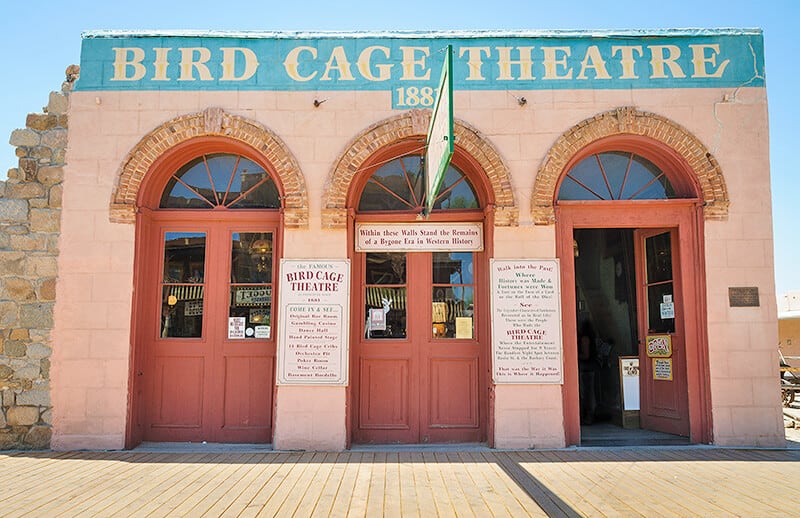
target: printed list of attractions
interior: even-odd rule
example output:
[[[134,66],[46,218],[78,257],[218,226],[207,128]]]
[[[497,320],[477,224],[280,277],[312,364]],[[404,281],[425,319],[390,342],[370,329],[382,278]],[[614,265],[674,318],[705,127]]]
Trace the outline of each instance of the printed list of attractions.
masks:
[[[279,338],[278,357],[278,383],[302,385],[346,385],[348,381],[347,364],[348,322],[349,260],[293,260],[283,259],[281,267],[281,313],[282,331]]]
[[[541,260],[491,260],[492,290],[492,325],[493,378],[495,383],[515,384],[548,383],[558,384],[563,382],[559,271],[558,259]]]

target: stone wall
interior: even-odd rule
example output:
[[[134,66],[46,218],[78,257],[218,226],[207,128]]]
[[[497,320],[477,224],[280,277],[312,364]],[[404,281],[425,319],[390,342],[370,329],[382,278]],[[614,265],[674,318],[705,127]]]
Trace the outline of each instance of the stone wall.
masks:
[[[51,435],[50,362],[50,334],[53,326],[63,172],[67,142],[67,119],[68,97],[79,71],[78,66],[70,66],[60,92],[52,92],[44,112],[27,115],[26,128],[15,130],[8,141],[16,148],[19,166],[8,171],[8,179],[0,182],[0,449],[49,448]]]

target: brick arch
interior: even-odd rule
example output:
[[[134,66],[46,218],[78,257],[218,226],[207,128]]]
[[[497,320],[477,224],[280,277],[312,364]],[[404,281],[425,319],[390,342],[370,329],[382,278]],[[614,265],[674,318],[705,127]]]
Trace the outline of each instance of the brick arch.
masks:
[[[382,147],[407,138],[424,136],[427,131],[431,113],[425,110],[411,110],[400,115],[375,123],[351,141],[344,152],[335,163],[326,183],[325,195],[322,201],[322,228],[342,228],[346,227],[347,209],[347,198],[351,183],[368,158]],[[495,226],[516,226],[518,222],[518,208],[513,195],[510,173],[496,149],[477,129],[457,119],[454,123],[454,132],[457,147],[474,159],[485,174],[493,192],[494,204]]]
[[[555,220],[554,203],[559,179],[573,156],[586,146],[603,138],[630,135],[648,138],[673,151],[685,165],[686,173],[692,176],[691,180],[696,184],[704,202],[704,217],[708,220],[724,220],[728,217],[729,200],[726,186],[721,169],[715,158],[699,139],[686,129],[663,116],[638,110],[632,107],[624,107],[599,114],[572,127],[559,138],[549,151],[537,173],[533,193],[531,213],[535,223],[541,225],[553,224]]]
[[[143,138],[127,155],[118,174],[118,180],[112,195],[110,206],[110,221],[118,223],[134,223],[136,204],[142,182],[158,158],[174,147],[196,137],[207,136],[219,136],[231,139],[248,145],[261,154],[277,174],[283,188],[283,203],[284,225],[290,228],[302,228],[308,226],[308,204],[306,184],[297,161],[289,150],[276,134],[256,122],[224,112],[221,108],[210,108],[202,112],[181,116],[160,125]]]

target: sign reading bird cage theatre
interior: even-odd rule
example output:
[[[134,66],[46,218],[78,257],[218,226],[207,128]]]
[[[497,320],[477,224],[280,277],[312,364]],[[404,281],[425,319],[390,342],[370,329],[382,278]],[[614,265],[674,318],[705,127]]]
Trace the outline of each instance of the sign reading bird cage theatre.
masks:
[[[280,330],[277,357],[277,383],[301,385],[346,385],[348,381],[348,359],[349,291],[349,260],[295,260],[281,259],[280,303]]]
[[[560,286],[559,263],[557,259],[530,260],[502,260],[492,259],[491,265],[493,381],[497,383],[563,383],[560,300]]]

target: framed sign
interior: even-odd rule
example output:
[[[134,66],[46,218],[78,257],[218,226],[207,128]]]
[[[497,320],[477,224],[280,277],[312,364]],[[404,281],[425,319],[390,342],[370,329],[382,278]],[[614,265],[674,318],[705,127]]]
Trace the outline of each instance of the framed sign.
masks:
[[[559,264],[558,259],[533,260],[529,259],[509,260],[492,259],[491,264],[493,379],[495,383],[548,383],[559,384],[563,382],[560,283]]]
[[[622,399],[623,411],[640,410],[640,389],[639,382],[640,378],[639,367],[639,358],[635,356],[630,357],[619,357]]]
[[[285,385],[346,385],[348,381],[349,278],[350,260],[296,260],[282,259],[280,275],[280,320],[277,355],[277,383]]]
[[[653,380],[673,381],[672,358],[652,358],[653,366]]]
[[[671,337],[670,335],[652,335],[646,337],[647,356],[653,358],[668,358],[672,356]]]

